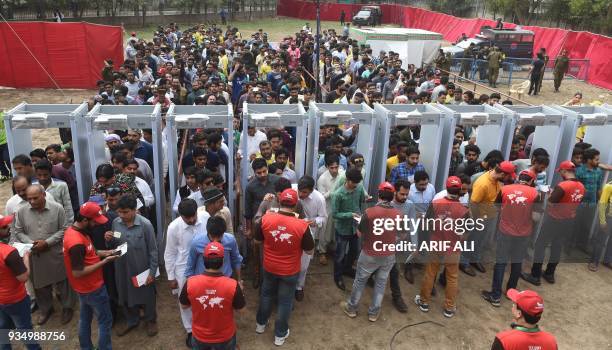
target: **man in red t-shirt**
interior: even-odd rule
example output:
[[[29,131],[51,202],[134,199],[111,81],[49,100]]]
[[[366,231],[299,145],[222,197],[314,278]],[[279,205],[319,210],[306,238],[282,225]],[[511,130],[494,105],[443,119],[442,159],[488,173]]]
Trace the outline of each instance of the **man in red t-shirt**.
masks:
[[[275,325],[275,345],[282,346],[290,333],[288,323],[292,308],[296,288],[301,267],[302,253],[312,254],[314,250],[314,241],[310,231],[308,222],[298,218],[296,211],[298,200],[298,192],[290,188],[284,190],[279,197],[280,209],[268,211],[255,226],[254,239],[259,242],[263,241],[263,282],[256,319],[256,332],[260,334],[264,333],[269,318],[272,311],[272,304],[275,297],[277,298],[277,319]]]
[[[13,215],[0,216],[0,329],[4,331],[11,329],[17,329],[21,331],[33,330],[30,307],[30,299],[26,292],[25,283],[28,280],[30,272],[29,267],[29,258],[30,252],[25,252],[23,259],[16,248],[15,248],[3,242],[10,237],[10,226],[13,220]],[[27,350],[39,350],[42,348],[36,343],[26,344]],[[8,349],[12,348],[9,343]]]
[[[111,339],[112,315],[110,307],[110,301],[103,278],[102,267],[106,264],[116,260],[119,256],[115,254],[113,250],[95,250],[91,238],[91,232],[96,226],[106,224],[109,220],[103,213],[100,206],[93,202],[85,202],[76,214],[74,223],[65,231],[63,243],[64,259],[68,281],[79,296],[80,302],[79,341],[81,348],[92,349],[93,345],[91,338],[91,324],[94,313],[97,318],[99,329],[98,350],[112,350]]]
[[[362,239],[362,250],[357,262],[356,275],[350,297],[347,301],[341,303],[342,309],[346,315],[352,318],[357,316],[358,305],[369,277],[373,277],[375,284],[371,304],[368,310],[368,320],[374,323],[379,317],[387,280],[390,272],[395,263],[395,249],[389,249],[388,245],[394,245],[397,240],[397,232],[396,225],[391,225],[391,229],[385,225],[385,221],[393,222],[402,215],[401,211],[391,205],[395,192],[394,186],[388,182],[382,182],[378,188],[378,196],[379,200],[376,206],[366,209],[359,223],[357,233]]]
[[[245,299],[239,283],[234,279],[224,276],[223,272],[224,254],[224,246],[219,242],[210,242],[203,251],[204,259],[205,273],[189,277],[182,288],[179,298],[182,308],[192,308],[192,341],[193,349],[213,349],[236,350],[236,325],[234,319],[233,310],[242,309],[245,305]]]
[[[556,339],[552,334],[540,330],[538,324],[544,310],[544,301],[536,292],[529,290],[519,291],[515,289],[509,289],[506,296],[513,301],[512,314],[513,316],[512,329],[498,333],[492,345],[491,350],[528,350],[532,349],[545,350],[558,350]]]
[[[433,249],[429,252],[424,276],[422,281],[420,294],[415,296],[414,301],[422,312],[428,312],[432,289],[441,263],[444,264],[446,280],[444,309],[443,315],[448,318],[454,317],[456,309],[456,298],[458,291],[458,275],[461,250],[457,249],[457,243],[464,240],[463,233],[458,232],[455,223],[457,219],[467,218],[470,210],[459,201],[462,185],[460,178],[451,175],[446,182],[447,196],[432,201],[426,216],[426,220],[435,219],[434,223],[428,223],[427,228],[430,233],[429,248]],[[449,219],[454,221],[452,228],[446,227],[441,224]],[[434,250],[434,244],[438,244],[437,250]]]
[[[534,209],[534,204],[541,201],[539,194],[533,183],[538,175],[528,168],[520,173],[516,184],[507,185],[503,187],[496,201],[501,207],[500,211],[496,249],[496,262],[494,269],[491,291],[482,291],[481,296],[492,305],[498,308],[501,304],[502,288],[503,279],[507,262],[511,263],[510,275],[505,290],[516,288],[522,269],[522,264],[534,227],[532,216]]]
[[[571,161],[567,160],[562,162],[557,170],[562,177],[562,181],[558,183],[548,198],[548,204],[545,215],[543,220],[542,229],[535,243],[532,268],[530,273],[522,273],[521,277],[528,282],[537,286],[541,284],[540,277],[543,277],[548,283],[555,284],[554,274],[560,258],[562,248],[566,239],[571,233],[574,226],[574,220],[576,216],[576,211],[584,196],[585,192],[585,186],[576,178],[575,171],[576,167]],[[546,270],[542,273],[545,250],[548,245],[551,245],[549,261]]]

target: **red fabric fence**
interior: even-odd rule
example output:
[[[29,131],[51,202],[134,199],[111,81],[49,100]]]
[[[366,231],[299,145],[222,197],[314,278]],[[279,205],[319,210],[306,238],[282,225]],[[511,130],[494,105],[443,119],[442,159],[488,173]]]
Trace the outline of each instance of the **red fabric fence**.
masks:
[[[116,63],[123,62],[122,29],[118,27],[85,23],[15,22],[9,22],[11,26],[27,46],[36,58],[45,68],[61,88],[94,88],[97,80],[101,79],[101,71],[104,65],[103,60],[111,58]],[[3,59],[0,69],[0,86],[4,86],[20,88],[56,88],[52,81],[6,23],[0,23],[0,55]]]
[[[546,48],[548,56],[555,58],[562,48],[568,49],[569,58],[590,60],[588,83],[612,90],[612,68],[608,67],[612,53],[612,38],[605,36],[588,32],[578,32],[555,28],[549,28],[533,26],[524,26],[523,28],[534,31],[535,35],[534,48],[536,52],[542,47]],[[496,21],[478,18],[460,18],[423,9],[401,5],[381,4],[383,15],[383,23],[394,23],[405,27],[422,29],[440,33],[444,36],[445,40],[453,42],[464,33],[469,36],[477,34],[482,26],[487,25],[494,26]],[[316,15],[316,3],[298,0],[278,0],[277,5],[277,15],[314,20]],[[355,4],[341,4],[323,3],[321,7],[321,20],[338,21],[342,10],[347,14],[347,20],[360,9],[361,5]],[[516,25],[505,23],[508,28]]]

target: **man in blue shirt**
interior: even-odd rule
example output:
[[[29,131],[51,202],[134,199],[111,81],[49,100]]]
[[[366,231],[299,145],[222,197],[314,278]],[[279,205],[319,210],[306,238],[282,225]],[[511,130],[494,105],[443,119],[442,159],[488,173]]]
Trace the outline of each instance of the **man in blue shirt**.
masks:
[[[232,102],[235,106],[237,104],[240,98],[242,90],[244,85],[249,82],[249,76],[245,72],[244,66],[236,59],[234,60],[235,64],[234,67],[227,80],[232,82],[232,97],[231,95]]]
[[[266,79],[269,84],[269,87],[270,91],[273,91],[278,93],[280,89],[283,84],[283,78],[282,74],[280,70],[280,65],[276,62],[272,64],[272,70],[269,74],[268,72]]]
[[[390,183],[395,183],[401,179],[409,181],[410,183],[414,183],[414,176],[417,171],[425,171],[425,169],[421,163],[419,163],[420,153],[417,147],[412,146],[408,148],[406,161],[398,165],[391,170],[390,179]]]
[[[222,271],[225,276],[231,277],[233,273],[236,279],[241,283],[241,270],[242,256],[240,255],[236,239],[233,234],[225,233],[226,227],[225,221],[220,217],[204,215],[201,220],[206,223],[206,232],[196,234],[193,239],[189,251],[186,269],[185,270],[185,277],[202,274],[205,270],[203,258],[204,248],[211,242],[220,242],[224,248],[224,261]]]

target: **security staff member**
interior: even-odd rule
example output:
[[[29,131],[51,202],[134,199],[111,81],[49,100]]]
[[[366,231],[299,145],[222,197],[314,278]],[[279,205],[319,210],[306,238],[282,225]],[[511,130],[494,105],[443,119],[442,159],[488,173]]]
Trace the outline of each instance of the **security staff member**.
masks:
[[[538,323],[544,310],[544,304],[543,300],[536,292],[529,290],[525,290],[521,292],[515,289],[508,289],[507,294],[508,298],[513,301],[512,313],[513,317],[512,329],[498,333],[492,345],[491,350],[526,350],[530,349],[549,350],[557,350],[558,348],[555,337],[551,334],[540,330],[537,323]]]
[[[100,206],[93,202],[85,202],[75,215],[75,220],[72,226],[65,230],[63,244],[64,262],[68,280],[72,288],[79,295],[80,303],[79,339],[81,349],[93,349],[91,338],[91,323],[94,313],[97,318],[99,329],[99,343],[97,348],[103,350],[112,349],[111,338],[112,316],[109,296],[103,278],[103,266],[117,259],[119,255],[113,255],[113,250],[95,250],[91,238],[92,229],[97,226],[106,224],[109,220],[103,213]]]
[[[13,215],[7,216],[0,217],[0,323],[0,329],[18,329],[22,331],[32,330],[32,324],[30,306],[30,299],[26,292],[25,283],[28,280],[30,272],[29,267],[29,257],[30,253],[26,252],[22,260],[17,249],[5,243],[5,240],[10,237],[9,229],[13,219]],[[41,346],[33,342],[25,345],[28,350],[40,350]],[[9,350],[12,347],[8,345]]]
[[[224,246],[219,242],[211,242],[204,248],[204,263],[206,270],[203,274],[189,277],[182,288],[179,299],[182,307],[192,309],[192,341],[193,349],[217,349],[234,350],[236,346],[236,326],[233,314],[233,309],[242,309],[245,305],[245,300],[241,287],[235,279],[224,276],[222,270],[224,258]]]
[[[585,186],[575,177],[575,164],[568,160],[562,162],[557,170],[563,179],[555,188],[548,199],[549,204],[544,218],[543,229],[537,239],[535,244],[533,262],[531,274],[526,273],[522,273],[521,277],[528,282],[533,284],[539,287],[541,275],[548,283],[555,283],[554,273],[560,258],[562,248],[565,240],[570,233],[573,227],[573,220],[576,216],[576,210],[585,194]],[[542,267],[544,258],[545,248],[551,243],[551,248],[549,260],[546,270],[542,275]]]
[[[487,57],[488,63],[488,78],[490,86],[496,88],[496,80],[497,82],[500,66],[503,59],[502,54],[495,45],[493,46]]]
[[[565,74],[569,71],[569,59],[567,55],[567,50],[563,49],[558,57],[555,59],[553,71],[554,81],[554,92],[559,92],[559,88],[563,79]]]
[[[474,57],[474,53],[475,45],[474,43],[470,43],[469,47],[468,47],[464,50],[463,55],[461,66],[461,69],[459,75],[460,77],[465,76],[466,80],[467,79],[469,78],[469,74],[471,70],[472,60]]]

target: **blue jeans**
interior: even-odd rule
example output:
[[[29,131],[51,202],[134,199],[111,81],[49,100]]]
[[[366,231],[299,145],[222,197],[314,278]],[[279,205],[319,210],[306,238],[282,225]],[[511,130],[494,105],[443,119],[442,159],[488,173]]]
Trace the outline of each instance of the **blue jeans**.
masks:
[[[29,330],[33,329],[32,325],[30,305],[30,299],[27,295],[22,301],[12,304],[0,304],[0,329],[8,329]],[[41,349],[40,345],[34,343],[30,343],[25,345],[28,350],[39,350]],[[11,350],[12,348],[10,344],[3,344],[0,349],[5,350]]]
[[[357,235],[341,235],[336,231],[335,237],[336,239],[336,247],[334,261],[334,280],[337,281],[341,280],[343,272],[347,272],[352,270],[352,265],[359,253],[359,239]],[[348,252],[346,251],[348,246]]]
[[[520,276],[522,271],[522,262],[526,253],[530,238],[530,236],[522,237],[509,236],[500,232],[498,238],[496,248],[496,262],[494,266],[494,271],[493,275],[492,288],[493,297],[498,299],[501,298],[502,292],[502,287],[506,265],[510,262],[511,266],[510,275],[505,289],[516,288]]]
[[[357,267],[356,276],[353,284],[352,291],[348,303],[349,310],[353,311],[357,311],[358,305],[367,282],[370,276],[374,275],[375,286],[373,291],[371,304],[368,310],[368,315],[376,315],[380,310],[385,290],[386,284],[389,274],[395,263],[395,255],[385,256],[369,256],[362,251],[357,262]]]
[[[81,350],[93,350],[94,348],[91,338],[91,324],[94,313],[98,321],[99,331],[99,335],[98,350],[108,350],[112,349],[111,340],[112,315],[111,313],[109,297],[105,285],[88,294],[79,294],[80,306],[80,316],[78,333],[80,346]]]
[[[460,259],[460,265],[467,265],[470,263],[477,263],[481,262],[482,254],[485,248],[486,244],[493,235],[496,230],[497,224],[497,215],[493,218],[487,219],[484,220],[484,229],[481,231],[477,231],[475,230],[470,233],[466,240],[468,242],[473,242],[474,246],[474,251],[466,251],[461,254]]]
[[[272,311],[272,304],[275,297],[277,298],[277,318],[275,324],[275,336],[280,337],[286,337],[289,327],[288,323],[292,309],[295,291],[297,284],[299,273],[288,276],[281,276],[270,273],[264,269],[263,274],[263,282],[261,288],[260,301],[256,317],[256,320],[259,325],[266,325]]]
[[[194,338],[192,340],[192,345],[193,343],[192,349],[195,350],[236,350],[236,333],[230,340],[222,343],[204,343]]]

